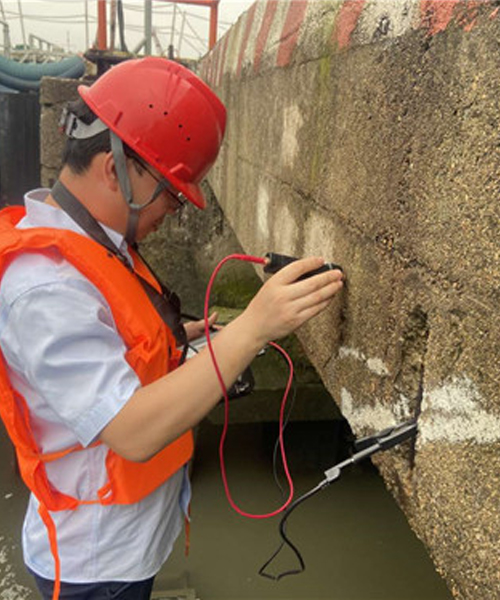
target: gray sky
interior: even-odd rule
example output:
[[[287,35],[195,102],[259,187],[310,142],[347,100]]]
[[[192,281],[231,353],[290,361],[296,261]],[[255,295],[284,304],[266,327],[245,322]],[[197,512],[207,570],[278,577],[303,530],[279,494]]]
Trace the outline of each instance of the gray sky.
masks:
[[[9,27],[12,45],[23,43],[22,22],[26,39],[33,34],[73,52],[85,51],[87,39],[91,45],[95,39],[97,28],[97,0],[0,0],[0,20],[2,20],[2,7]],[[174,17],[174,3],[163,0],[153,0],[153,25],[156,29],[159,41],[164,51],[173,40],[175,49],[179,49],[179,37],[184,20],[183,38],[180,50],[181,56],[187,58],[197,58],[205,53],[208,46],[209,16],[209,8],[177,3],[175,10],[175,27],[177,34],[172,41],[172,24]],[[144,0],[123,0],[126,29],[125,36],[127,46],[131,50],[144,39]],[[219,7],[219,37],[252,5],[254,0],[221,0]],[[115,46],[120,42],[117,32]],[[21,21],[20,14],[24,17]]]

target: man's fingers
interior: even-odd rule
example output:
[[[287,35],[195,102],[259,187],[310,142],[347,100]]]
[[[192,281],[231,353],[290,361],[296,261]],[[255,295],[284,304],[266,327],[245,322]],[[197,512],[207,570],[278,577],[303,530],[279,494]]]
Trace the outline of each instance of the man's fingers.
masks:
[[[215,324],[218,318],[218,312],[215,311],[209,316],[208,321],[209,326],[211,326]]]
[[[300,312],[319,305],[328,304],[331,300],[343,287],[343,280],[335,280],[326,285],[322,286],[309,293],[297,298],[295,302],[296,309]]]
[[[339,270],[331,270],[314,276],[310,278],[290,284],[290,290],[291,298],[299,298],[310,294],[334,283],[342,283],[344,279],[344,274]]]

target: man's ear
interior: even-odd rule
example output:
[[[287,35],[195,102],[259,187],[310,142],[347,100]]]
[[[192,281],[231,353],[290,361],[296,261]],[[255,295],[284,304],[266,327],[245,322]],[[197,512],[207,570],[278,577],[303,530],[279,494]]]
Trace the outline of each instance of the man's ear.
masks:
[[[104,155],[102,165],[102,172],[104,181],[111,191],[115,192],[120,189],[115,163],[112,151],[109,151]]]

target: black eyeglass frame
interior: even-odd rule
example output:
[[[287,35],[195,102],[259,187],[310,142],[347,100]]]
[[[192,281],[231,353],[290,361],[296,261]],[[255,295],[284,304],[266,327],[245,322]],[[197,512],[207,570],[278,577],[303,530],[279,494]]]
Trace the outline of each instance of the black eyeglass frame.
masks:
[[[164,190],[177,202],[176,213],[179,213],[185,206],[187,202],[187,198],[180,192],[178,192],[166,178],[158,178],[156,174],[151,170],[147,163],[136,155],[126,155],[134,161],[150,175],[157,183],[157,185],[150,198],[142,207],[143,208],[153,203]]]

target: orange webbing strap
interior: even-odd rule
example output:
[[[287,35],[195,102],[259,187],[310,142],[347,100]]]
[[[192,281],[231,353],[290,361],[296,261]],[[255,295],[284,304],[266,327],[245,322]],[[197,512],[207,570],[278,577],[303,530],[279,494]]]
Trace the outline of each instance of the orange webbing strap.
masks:
[[[54,589],[53,593],[52,600],[59,600],[61,579],[60,558],[58,550],[57,535],[56,526],[51,516],[49,511],[44,503],[39,501],[39,506],[38,511],[40,516],[46,527],[48,535],[51,552],[54,559],[55,569]],[[86,505],[99,503],[99,500],[93,500],[89,501],[78,501],[78,505]]]
[[[84,447],[79,444],[77,444],[64,450],[48,453],[38,454],[39,460],[43,462],[51,462],[57,460],[66,456],[73,452],[76,452],[84,450],[95,447],[101,444],[103,442],[97,441],[92,444],[88,446]]]
[[[56,526],[48,510],[44,504],[40,502],[38,511],[47,529],[51,551],[54,559],[55,567],[55,579],[52,600],[59,600],[61,576],[60,569],[60,560],[58,550]]]

